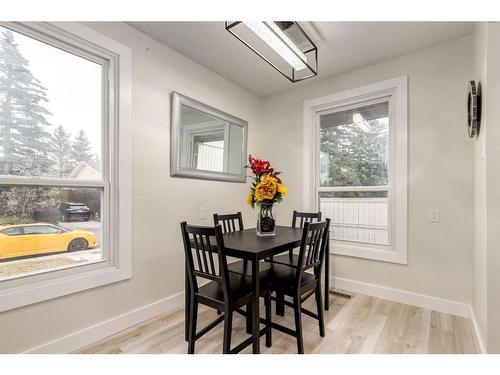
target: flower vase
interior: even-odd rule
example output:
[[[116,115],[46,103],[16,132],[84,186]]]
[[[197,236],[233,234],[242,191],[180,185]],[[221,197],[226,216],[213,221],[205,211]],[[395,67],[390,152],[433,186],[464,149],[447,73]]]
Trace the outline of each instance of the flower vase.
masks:
[[[273,204],[261,204],[258,210],[257,225],[256,232],[257,230],[257,235],[262,237],[267,236],[274,236],[276,232],[275,229],[276,228],[274,210]]]

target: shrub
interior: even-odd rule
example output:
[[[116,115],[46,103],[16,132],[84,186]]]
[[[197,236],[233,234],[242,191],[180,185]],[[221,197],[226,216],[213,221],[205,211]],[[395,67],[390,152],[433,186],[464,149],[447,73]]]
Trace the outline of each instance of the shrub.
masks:
[[[58,224],[61,216],[59,210],[56,208],[45,207],[45,208],[35,212],[34,216],[35,220],[41,222],[45,222],[53,224]]]

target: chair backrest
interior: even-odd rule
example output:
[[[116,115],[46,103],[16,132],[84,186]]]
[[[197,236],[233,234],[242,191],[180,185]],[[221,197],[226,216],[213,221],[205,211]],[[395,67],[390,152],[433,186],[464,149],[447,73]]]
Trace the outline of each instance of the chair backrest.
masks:
[[[297,287],[300,286],[301,278],[304,272],[310,268],[314,268],[314,274],[319,281],[321,275],[321,271],[325,255],[326,247],[329,236],[328,236],[330,225],[330,219],[325,219],[327,221],[315,223],[306,222],[304,226],[297,267]]]
[[[228,233],[238,231],[240,231],[244,229],[243,225],[243,221],[241,212],[238,212],[234,214],[226,214],[222,215],[216,214],[213,215],[214,221],[214,225],[221,225],[223,233]],[[238,230],[236,224],[236,223],[238,223]]]
[[[198,293],[198,277],[206,279],[220,283],[223,289],[226,302],[229,297],[228,290],[229,282],[229,278],[221,227],[218,225],[212,227],[188,225],[186,222],[181,222],[181,230],[184,244],[188,277],[191,287],[194,293]]]
[[[303,212],[299,212],[294,210],[293,212],[292,223],[292,227],[297,227],[297,221],[299,221],[299,228],[303,228],[305,223],[311,223],[315,221],[320,222],[322,217],[322,213],[321,212],[313,213]]]

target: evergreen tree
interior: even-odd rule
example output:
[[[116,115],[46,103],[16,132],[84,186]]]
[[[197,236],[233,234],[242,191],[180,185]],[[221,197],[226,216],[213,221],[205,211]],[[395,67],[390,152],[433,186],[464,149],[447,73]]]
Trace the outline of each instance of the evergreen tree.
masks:
[[[66,177],[71,171],[73,167],[71,160],[71,134],[65,130],[63,126],[59,125],[55,130],[52,136],[52,156],[55,166],[55,175],[58,177]]]
[[[90,143],[86,134],[83,130],[80,130],[72,144],[72,149],[71,153],[73,162],[77,164],[82,161],[88,163],[93,159],[93,155],[91,151],[91,147]]]
[[[99,154],[97,153],[95,153],[93,159],[93,163],[94,163],[93,167],[97,169],[99,171],[101,171],[101,167],[102,161]]]
[[[321,186],[379,186],[388,184],[387,158],[388,148],[388,124],[386,119],[376,119],[370,121],[371,132],[365,132],[358,127],[351,124],[321,128],[322,171]]]
[[[47,130],[50,125],[45,116],[51,114],[43,105],[48,101],[45,88],[29,69],[29,61],[23,57],[18,48],[14,38],[14,34],[8,30],[4,30],[1,35],[0,42],[0,156],[2,164],[7,165],[9,173],[25,175],[38,175],[48,173],[51,165],[49,157],[50,149],[50,135]]]

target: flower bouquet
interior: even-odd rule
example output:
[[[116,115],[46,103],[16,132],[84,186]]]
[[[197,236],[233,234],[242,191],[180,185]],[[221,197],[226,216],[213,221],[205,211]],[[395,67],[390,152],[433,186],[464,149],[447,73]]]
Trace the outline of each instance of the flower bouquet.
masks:
[[[273,210],[274,204],[281,202],[283,197],[289,192],[278,176],[281,172],[276,172],[271,166],[269,161],[260,160],[254,157],[250,154],[248,160],[250,164],[246,167],[251,169],[253,174],[252,179],[252,185],[247,196],[247,204],[253,208],[256,206],[258,207],[257,228],[257,235],[262,236],[271,236],[275,235],[275,216]]]

